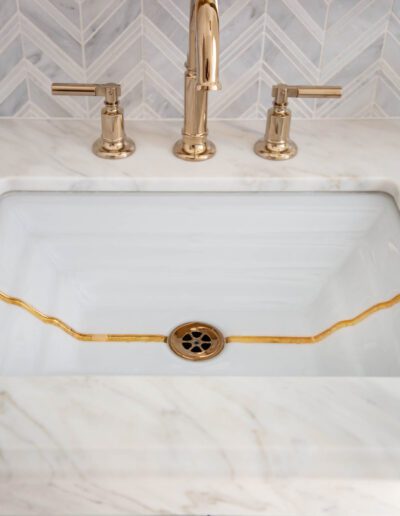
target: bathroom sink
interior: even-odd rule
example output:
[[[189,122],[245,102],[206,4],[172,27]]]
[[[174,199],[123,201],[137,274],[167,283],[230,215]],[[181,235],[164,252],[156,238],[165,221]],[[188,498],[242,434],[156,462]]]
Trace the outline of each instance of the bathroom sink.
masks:
[[[400,215],[391,196],[377,193],[13,193],[0,198],[0,290],[23,299],[44,313],[58,317],[80,332],[97,333],[146,333],[166,335],[177,325],[191,321],[204,321],[220,329],[224,336],[241,335],[299,336],[316,334],[339,320],[351,318],[376,303],[389,299],[400,292]],[[196,362],[186,361],[176,355],[163,342],[79,342],[57,328],[42,323],[20,308],[1,303],[0,373],[5,375],[94,374],[168,374],[299,376],[400,376],[400,306],[380,311],[356,326],[348,327],[313,345],[228,343],[222,353],[211,360]]]

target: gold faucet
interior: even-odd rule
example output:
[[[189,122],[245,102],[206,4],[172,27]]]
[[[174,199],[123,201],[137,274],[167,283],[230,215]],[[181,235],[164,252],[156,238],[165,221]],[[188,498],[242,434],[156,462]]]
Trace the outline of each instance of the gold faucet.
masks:
[[[191,6],[189,36],[189,47],[185,77],[185,93],[184,124],[182,132],[182,138],[175,145],[173,150],[175,155],[183,160],[196,161],[205,160],[213,157],[216,151],[215,145],[207,139],[207,115],[208,91],[221,89],[219,78],[219,17],[217,0],[191,0]]]
[[[128,157],[135,151],[135,144],[125,133],[123,111],[119,104],[119,97],[121,94],[121,88],[119,84],[112,83],[102,84],[57,83],[52,84],[52,95],[58,95],[89,96],[104,96],[105,102],[101,112],[102,135],[94,143],[92,149],[95,154],[100,157],[110,159],[116,159]]]
[[[294,157],[297,153],[297,146],[289,137],[290,132],[291,112],[287,106],[289,97],[318,98],[339,98],[342,94],[342,88],[339,86],[291,86],[284,84],[279,84],[272,87],[272,95],[274,98],[273,107],[268,111],[267,124],[265,136],[256,143],[254,149],[257,155],[265,159],[278,160],[286,160]]]

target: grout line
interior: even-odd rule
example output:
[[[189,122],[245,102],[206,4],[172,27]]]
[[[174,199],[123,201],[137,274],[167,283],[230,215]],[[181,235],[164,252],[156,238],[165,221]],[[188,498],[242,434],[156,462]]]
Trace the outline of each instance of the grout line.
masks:
[[[141,106],[145,106],[145,89],[146,69],[144,55],[144,0],[141,0],[141,53],[142,75],[142,93]]]
[[[94,37],[106,24],[108,21],[115,13],[125,2],[124,2],[117,6],[117,3],[116,5],[116,9],[111,9],[112,5],[106,7],[91,21],[91,25],[92,24],[108,11],[110,12],[106,16],[106,18],[101,21],[101,22],[94,31],[90,33],[88,37],[88,41]],[[117,0],[114,0],[115,4]]]
[[[321,84],[322,78],[322,73],[323,63],[325,51],[327,37],[328,25],[329,16],[330,12],[331,4],[330,2],[326,4],[326,9],[323,32],[324,30],[324,36],[323,41],[321,45],[321,49],[319,65],[318,79],[318,83]],[[314,104],[314,108],[313,117],[317,117],[318,107],[318,101],[319,100],[315,99]]]
[[[18,21],[19,19],[18,12],[15,12],[13,16],[7,21],[7,23],[0,28],[0,35],[1,35],[0,39],[1,43],[0,50],[0,54],[4,52],[18,37],[20,35],[19,31],[16,35],[14,29],[16,24],[18,27]]]
[[[348,22],[359,8],[361,8],[361,12],[362,12],[369,8],[375,1],[376,0],[360,0],[344,14],[337,20],[335,22],[331,28],[334,29],[339,23],[344,24],[348,23]],[[366,4],[364,6],[360,7],[362,3]]]
[[[121,54],[133,43],[140,39],[141,26],[140,13],[131,23],[126,26],[124,30],[119,32],[114,39],[112,45],[112,55],[114,55],[114,63],[115,61],[115,52],[119,52]],[[110,46],[106,46],[87,68],[88,77],[97,77],[103,73],[110,65]]]
[[[81,52],[82,58],[83,76],[84,82],[87,83],[88,81],[87,75],[86,56],[84,40],[83,33],[83,18],[82,5],[83,4],[79,3],[79,10],[80,30],[80,34]],[[85,97],[85,104],[86,108],[87,116],[89,116],[89,99]]]
[[[386,26],[385,27],[382,48],[381,53],[378,61],[379,65],[379,71],[382,72],[382,66],[384,54],[388,37],[389,28],[392,15],[394,8],[394,0],[392,0],[391,6],[389,10],[388,10]],[[375,82],[371,108],[375,105],[377,105],[378,87],[380,78],[378,75]]]
[[[76,35],[72,34],[73,31],[74,33],[77,29],[75,25],[60,11],[51,4],[48,6],[43,5],[44,1],[42,1],[42,5],[37,4],[36,0],[30,0],[35,2],[39,9],[42,9],[49,18],[58,25],[73,39],[76,41]],[[45,0],[47,4],[49,4],[49,0]],[[73,28],[71,29],[67,28],[68,26]],[[58,15],[61,18],[57,18]]]
[[[20,1],[16,0],[17,9],[18,15],[18,19],[19,35],[21,39],[21,43],[23,56],[23,60],[25,76],[26,86],[27,84],[28,100],[29,104],[33,103],[32,102],[31,98],[31,93],[30,82],[28,78],[26,52],[24,38],[22,30],[21,19]]]
[[[265,45],[267,26],[267,20],[268,0],[265,0],[264,18],[263,22],[262,37],[261,54],[260,58],[258,74],[259,78],[258,92],[256,102],[256,112],[260,117],[261,105],[260,107],[261,100],[262,78],[262,70],[263,66],[265,49]]]
[[[297,0],[282,0],[286,7],[307,32],[312,35],[315,40],[322,45],[321,34],[323,39],[324,35],[323,29],[319,25],[312,17],[309,13],[307,9]]]
[[[273,43],[300,72],[303,76],[311,79],[315,82],[315,77],[319,72],[317,65],[312,62],[307,54],[302,50],[276,21],[271,18],[270,26],[271,28],[269,38]]]

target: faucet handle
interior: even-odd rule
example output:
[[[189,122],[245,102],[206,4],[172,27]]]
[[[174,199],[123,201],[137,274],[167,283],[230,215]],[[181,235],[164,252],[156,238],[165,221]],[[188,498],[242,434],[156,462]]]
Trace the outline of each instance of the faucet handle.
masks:
[[[278,84],[272,87],[272,95],[274,98],[274,102],[276,105],[283,106],[287,104],[289,97],[314,98],[338,98],[342,96],[342,87],[338,86],[319,86],[297,85]]]
[[[82,96],[104,96],[107,104],[114,104],[118,103],[121,92],[121,85],[114,83],[99,84],[95,83],[91,84],[79,83],[52,83],[52,94],[55,95]]]
[[[135,150],[134,142],[125,135],[123,110],[119,105],[119,98],[121,94],[121,85],[114,83],[95,84],[75,83],[53,83],[51,89],[53,95],[84,96],[104,96],[104,106],[101,112],[102,135],[94,143],[92,148],[94,153],[98,156],[103,158],[114,159],[129,157]]]
[[[339,86],[309,86],[278,84],[272,87],[272,95],[274,98],[273,106],[268,112],[266,132],[264,137],[256,142],[254,149],[257,155],[265,159],[278,160],[286,160],[294,157],[297,153],[297,146],[290,138],[291,111],[287,107],[289,97],[318,98],[338,98],[342,96],[342,88]]]

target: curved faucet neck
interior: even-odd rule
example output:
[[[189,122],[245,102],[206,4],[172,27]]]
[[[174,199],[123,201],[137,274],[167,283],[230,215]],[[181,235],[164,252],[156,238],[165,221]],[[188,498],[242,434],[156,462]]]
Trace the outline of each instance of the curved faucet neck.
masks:
[[[191,0],[189,35],[189,46],[187,64],[187,75],[196,77],[198,89],[213,90],[221,89],[219,78],[219,25],[218,0]]]

